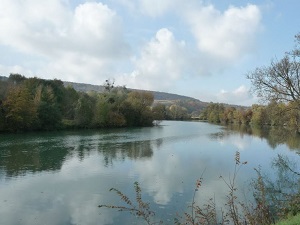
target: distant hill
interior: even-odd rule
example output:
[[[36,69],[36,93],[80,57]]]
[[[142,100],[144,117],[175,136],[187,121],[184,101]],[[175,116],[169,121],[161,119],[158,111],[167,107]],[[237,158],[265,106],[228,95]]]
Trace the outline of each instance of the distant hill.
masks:
[[[77,91],[86,92],[93,91],[100,92],[104,92],[105,89],[104,86],[100,85],[94,85],[90,84],[78,83],[73,82],[63,81],[65,87],[70,86],[71,86]]]
[[[64,81],[64,85],[67,86],[72,86],[75,90],[84,92],[93,91],[100,92],[104,92],[105,89],[103,85],[96,85],[80,83],[70,82]],[[197,99],[185,96],[174,94],[163,92],[153,91],[149,91],[147,90],[147,92],[149,92],[153,94],[155,100],[197,100]],[[134,89],[130,89],[130,88],[127,90],[138,91],[146,91],[146,90]]]
[[[8,77],[4,76],[0,76],[0,81],[4,81],[8,80]]]
[[[175,94],[163,92],[153,91],[147,91],[153,94],[154,98],[154,104],[158,104],[158,103],[170,106],[171,105],[178,105],[186,108],[190,114],[197,115],[209,104],[208,102],[204,102],[194,98],[186,96]],[[103,85],[97,85],[73,82],[63,81],[64,85],[67,86],[72,86],[76,91],[85,92],[94,91],[102,93],[105,89]],[[5,76],[0,76],[0,81],[5,81],[9,78]],[[241,106],[225,104],[223,105],[228,106],[232,106],[238,108],[243,107]],[[137,91],[145,91],[147,90],[134,89],[130,89],[128,90]]]
[[[193,98],[176,94],[154,91],[150,91],[146,91],[151,93],[152,93],[154,97],[154,103],[156,104],[158,103],[166,105],[171,105],[175,104],[187,108],[188,112],[193,114],[197,114],[206,107],[209,103],[200,101],[200,100]],[[79,83],[69,82],[64,82],[65,87],[66,86],[72,86],[75,90],[85,92],[93,91],[100,92],[104,92],[105,89],[103,85],[96,85]],[[128,90],[137,91],[145,91],[146,90],[134,89],[130,89]]]
[[[153,94],[154,98],[154,104],[160,103],[161,104],[167,105],[169,106],[175,104],[186,108],[190,114],[195,115],[199,115],[199,111],[200,112],[210,103],[201,101],[197,99],[190,97],[169,93],[164,92],[152,91],[136,89],[130,89],[128,90],[137,91],[147,91]],[[64,82],[65,87],[66,86],[72,86],[75,90],[84,92],[93,91],[99,92],[103,92],[105,89],[103,85],[96,85],[79,83],[69,82]],[[233,105],[224,103],[224,106],[228,107],[243,108],[248,108],[243,106],[237,105]]]

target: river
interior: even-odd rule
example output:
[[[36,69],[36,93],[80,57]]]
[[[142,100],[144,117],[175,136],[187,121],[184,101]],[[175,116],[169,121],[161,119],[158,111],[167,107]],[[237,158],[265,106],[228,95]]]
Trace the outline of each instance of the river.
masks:
[[[98,130],[63,131],[19,134],[0,134],[0,224],[11,225],[19,225],[47,224],[51,225],[70,224],[140,224],[140,220],[126,212],[120,212],[114,209],[98,208],[98,204],[107,204],[122,205],[123,203],[115,193],[109,191],[110,188],[116,188],[134,200],[135,195],[133,184],[138,181],[142,189],[142,196],[145,201],[150,202],[151,207],[156,213],[156,218],[161,218],[171,224],[177,213],[181,214],[191,202],[196,181],[203,173],[203,182],[196,196],[197,203],[201,204],[211,197],[215,198],[216,203],[221,206],[226,202],[225,196],[228,190],[220,175],[227,179],[232,175],[235,163],[234,159],[236,151],[240,151],[241,161],[249,162],[241,168],[238,174],[238,186],[241,197],[248,193],[249,181],[256,175],[254,168],[260,167],[272,176],[274,170],[271,166],[272,159],[278,154],[283,154],[293,159],[297,159],[296,154],[300,147],[300,138],[282,140],[282,134],[275,138],[258,131],[239,130],[201,122],[163,121],[160,126],[144,128],[133,128]]]

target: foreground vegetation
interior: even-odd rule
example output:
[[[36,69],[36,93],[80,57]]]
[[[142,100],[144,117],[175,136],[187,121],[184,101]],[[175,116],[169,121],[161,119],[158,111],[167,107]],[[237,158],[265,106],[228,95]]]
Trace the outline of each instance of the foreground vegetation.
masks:
[[[188,207],[186,212],[180,213],[173,219],[173,224],[181,225],[185,224],[190,225],[214,225],[218,224],[251,225],[269,225],[273,224],[280,225],[298,225],[300,217],[300,173],[296,171],[291,161],[283,156],[279,155],[277,159],[274,160],[273,165],[278,174],[277,179],[271,180],[267,175],[263,175],[259,169],[255,169],[257,173],[257,178],[251,181],[251,185],[253,196],[253,200],[242,200],[237,197],[238,189],[237,187],[238,173],[241,168],[248,163],[240,161],[240,153],[236,151],[235,158],[235,167],[233,173],[228,178],[224,177],[220,177],[227,186],[228,191],[225,197],[227,204],[220,206],[216,205],[214,198],[210,198],[201,206],[197,205],[195,201],[196,192],[201,192],[201,187],[204,181],[202,173],[196,183],[191,203]],[[149,203],[143,201],[142,196],[142,191],[137,181],[134,183],[135,199],[131,199],[120,190],[113,188],[109,189],[118,195],[124,204],[122,205],[112,205],[104,204],[97,206],[100,208],[108,208],[130,213],[148,225],[159,224],[166,224],[163,220],[155,218],[156,212],[152,211]]]
[[[300,223],[300,214],[298,214],[298,215],[290,217],[286,219],[276,223],[275,225],[299,225]]]

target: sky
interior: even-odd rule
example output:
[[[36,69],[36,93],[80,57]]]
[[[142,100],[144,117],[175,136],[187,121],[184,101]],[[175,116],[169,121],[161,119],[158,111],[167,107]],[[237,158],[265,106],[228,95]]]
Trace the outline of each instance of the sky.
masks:
[[[282,58],[285,52],[292,50],[295,45],[294,36],[300,32],[300,0],[258,0],[254,1],[234,0],[100,0],[0,0],[0,75],[7,76],[11,73],[19,73],[25,76],[101,85],[108,79],[114,80],[115,84],[133,88],[173,93],[192,97],[203,101],[245,105],[249,105],[259,102],[258,98],[250,92],[251,84],[245,75],[259,67],[270,65],[271,60]]]

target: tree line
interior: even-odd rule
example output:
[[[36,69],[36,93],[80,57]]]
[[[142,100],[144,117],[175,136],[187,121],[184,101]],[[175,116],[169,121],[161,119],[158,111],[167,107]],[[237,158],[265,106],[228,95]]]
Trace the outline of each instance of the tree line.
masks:
[[[65,87],[62,81],[58,80],[48,80],[37,78],[26,78],[19,74],[11,74],[7,80],[0,80],[0,131],[10,131],[14,132],[18,131],[41,130],[53,130],[69,128],[91,128],[137,126],[151,126],[157,114],[151,107],[154,101],[153,95],[147,92],[128,91],[125,87],[114,87],[114,83],[108,80],[105,83],[105,93],[92,92],[88,93],[78,92],[73,88],[69,86]]]
[[[252,125],[263,126],[267,125],[274,126],[285,126],[292,129],[298,129],[300,126],[300,113],[296,104],[297,103],[292,102],[285,104],[286,103],[272,101],[267,105],[261,105],[255,104],[250,107],[225,107],[224,104],[216,103],[211,103],[202,111],[200,115],[200,119],[209,121],[213,123],[230,124],[235,124]]]
[[[216,123],[223,123],[228,124],[232,123],[241,124],[253,124],[262,126],[264,125],[283,126],[300,131],[300,50],[300,34],[295,35],[295,46],[293,50],[285,53],[284,57],[281,59],[272,60],[269,66],[258,67],[253,71],[247,74],[247,78],[252,82],[252,92],[258,96],[266,104],[262,105],[255,104],[251,107],[245,108],[226,107],[222,104],[214,103],[209,104],[207,108],[202,112],[200,118]]]

